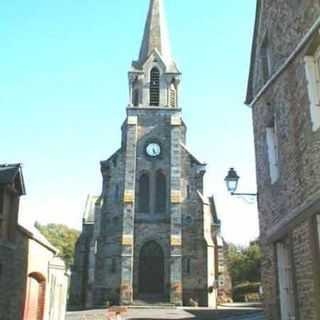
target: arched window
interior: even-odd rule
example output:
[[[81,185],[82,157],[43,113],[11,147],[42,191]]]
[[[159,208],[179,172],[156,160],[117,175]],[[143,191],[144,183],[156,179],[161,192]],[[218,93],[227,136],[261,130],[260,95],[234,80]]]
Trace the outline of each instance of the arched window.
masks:
[[[160,170],[158,170],[156,176],[156,200],[155,198],[156,210],[158,212],[164,212],[166,209],[166,202],[167,192],[166,181],[166,177],[162,171]]]
[[[120,199],[120,192],[119,185],[116,185],[114,191],[114,201],[119,201]]]
[[[190,199],[191,197],[191,192],[190,185],[187,185],[186,187],[186,191],[187,199]]]
[[[154,67],[155,68],[152,68],[150,75],[150,105],[153,106],[159,106],[160,102],[160,72],[158,68]]]
[[[183,261],[183,269],[184,273],[189,274],[191,273],[191,261],[190,257],[185,257]]]
[[[110,270],[112,274],[116,273],[117,265],[117,263],[116,258],[113,257],[111,261],[111,266]]]
[[[177,98],[176,89],[174,83],[172,83],[169,90],[169,103],[170,107],[171,107],[175,108],[177,104]]]
[[[145,212],[145,213],[149,212],[150,208],[150,181],[149,176],[147,173],[143,173],[145,174],[142,174],[139,180],[139,190],[138,203],[139,205],[138,210],[141,212]]]
[[[134,106],[139,106],[139,88],[138,90],[137,88],[133,90],[132,102]]]

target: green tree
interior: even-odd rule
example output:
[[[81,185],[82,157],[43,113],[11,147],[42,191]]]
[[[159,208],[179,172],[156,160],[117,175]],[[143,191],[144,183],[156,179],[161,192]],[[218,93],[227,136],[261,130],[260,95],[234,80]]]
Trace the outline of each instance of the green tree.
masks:
[[[262,256],[260,246],[258,242],[252,242],[249,246],[245,248],[236,246],[232,244],[229,245],[228,258],[230,273],[232,278],[232,282],[234,286],[244,283],[249,282],[260,282],[261,278],[260,274],[261,266],[261,260]]]
[[[35,226],[51,244],[59,250],[59,255],[64,261],[68,270],[73,262],[75,244],[80,234],[79,230],[72,229],[65,225],[59,224],[52,224],[42,225],[36,222]]]

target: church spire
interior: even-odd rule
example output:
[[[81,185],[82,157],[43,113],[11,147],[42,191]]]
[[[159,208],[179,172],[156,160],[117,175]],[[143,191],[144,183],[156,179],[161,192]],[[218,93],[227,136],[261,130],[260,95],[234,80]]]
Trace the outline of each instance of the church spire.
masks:
[[[158,51],[165,64],[170,68],[174,63],[171,53],[169,37],[164,11],[164,7],[163,0],[150,0],[150,5],[147,19],[145,27],[143,39],[141,47],[138,61],[139,65],[143,65],[153,51],[156,50]]]
[[[133,61],[131,69],[129,72],[129,107],[163,107],[178,108],[178,89],[180,81],[180,73],[171,54],[168,31],[165,19],[164,10],[164,0],[150,0],[150,4],[138,61]]]

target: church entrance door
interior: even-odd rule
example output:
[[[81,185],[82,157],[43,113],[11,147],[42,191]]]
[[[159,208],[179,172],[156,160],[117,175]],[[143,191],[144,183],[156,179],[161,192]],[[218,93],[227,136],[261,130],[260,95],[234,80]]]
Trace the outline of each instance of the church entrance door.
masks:
[[[139,294],[150,295],[162,295],[164,290],[164,256],[163,251],[159,244],[154,241],[150,241],[145,244],[142,248],[140,252],[139,265]]]

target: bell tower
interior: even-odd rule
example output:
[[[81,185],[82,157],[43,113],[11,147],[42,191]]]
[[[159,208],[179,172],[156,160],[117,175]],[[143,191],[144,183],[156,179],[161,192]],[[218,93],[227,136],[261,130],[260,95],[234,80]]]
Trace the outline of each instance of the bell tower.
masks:
[[[123,141],[125,162],[123,225],[125,239],[130,239],[132,246],[123,245],[122,254],[121,303],[130,303],[132,296],[137,296],[146,289],[139,287],[139,257],[142,247],[148,240],[156,242],[162,249],[164,259],[163,264],[164,276],[163,295],[168,297],[170,302],[177,305],[182,305],[182,231],[181,227],[182,223],[181,208],[182,198],[181,191],[182,157],[180,144],[185,142],[185,127],[181,119],[181,110],[179,106],[179,93],[180,73],[172,56],[162,0],[151,0],[138,61],[133,62],[129,75],[130,101],[127,111],[127,119],[123,128]]]
[[[132,68],[129,72],[129,84],[130,92],[129,107],[159,107],[178,108],[178,89],[180,81],[180,73],[172,56],[171,51],[168,31],[163,6],[163,0],[151,0],[139,56],[138,60],[132,63]]]

